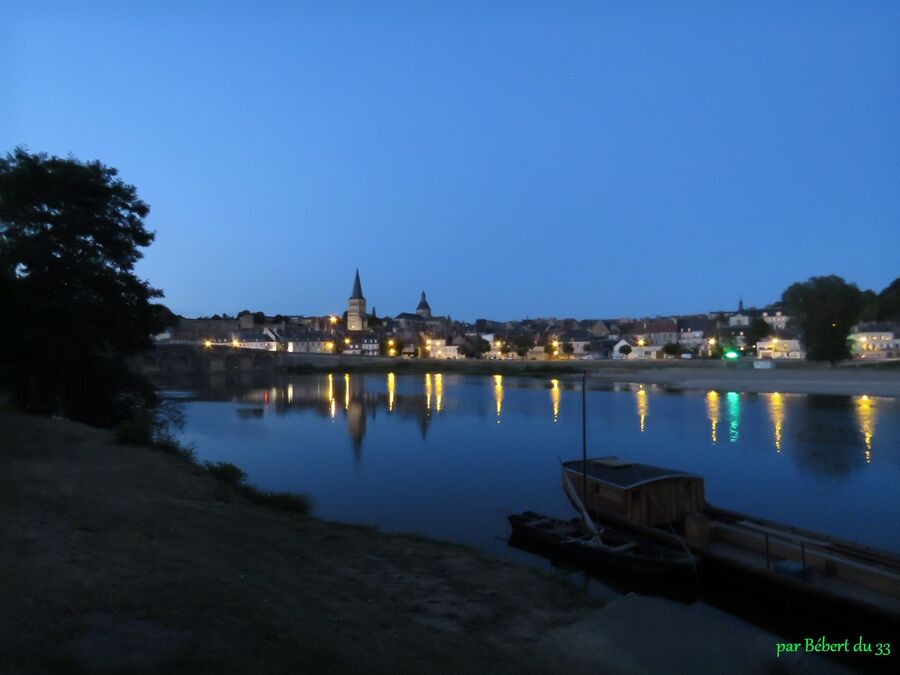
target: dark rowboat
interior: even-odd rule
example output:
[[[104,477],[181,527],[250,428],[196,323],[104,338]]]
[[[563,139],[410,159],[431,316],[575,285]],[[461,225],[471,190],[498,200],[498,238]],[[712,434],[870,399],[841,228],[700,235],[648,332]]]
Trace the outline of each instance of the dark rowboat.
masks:
[[[583,566],[610,567],[642,575],[657,575],[693,569],[696,563],[694,556],[686,551],[661,544],[621,531],[605,528],[594,534],[578,519],[567,521],[552,518],[530,511],[508,516],[514,535],[558,558]]]

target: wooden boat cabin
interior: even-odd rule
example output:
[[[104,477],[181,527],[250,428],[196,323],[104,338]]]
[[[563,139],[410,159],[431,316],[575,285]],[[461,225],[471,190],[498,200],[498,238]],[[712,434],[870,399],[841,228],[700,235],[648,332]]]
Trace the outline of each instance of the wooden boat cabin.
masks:
[[[686,514],[704,511],[705,505],[704,482],[702,477],[644,464],[622,461],[614,456],[594,459],[568,461],[563,463],[564,479],[564,491],[567,476],[579,498],[584,495],[585,507],[592,516],[612,515],[636,525],[657,526],[683,526]],[[587,478],[586,490],[582,489],[585,473]]]

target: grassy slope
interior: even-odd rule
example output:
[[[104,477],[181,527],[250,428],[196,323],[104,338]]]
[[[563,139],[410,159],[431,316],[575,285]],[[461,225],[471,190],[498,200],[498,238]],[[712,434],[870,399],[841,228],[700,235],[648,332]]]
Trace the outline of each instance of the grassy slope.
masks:
[[[147,449],[115,445],[109,433],[61,420],[41,419],[0,411],[0,604],[0,672],[261,672],[528,672],[552,669],[562,662],[537,640],[555,627],[570,625],[589,614],[589,607],[570,590],[533,571],[483,557],[466,548],[327,522],[251,504],[232,487],[213,480],[204,470],[178,458]]]

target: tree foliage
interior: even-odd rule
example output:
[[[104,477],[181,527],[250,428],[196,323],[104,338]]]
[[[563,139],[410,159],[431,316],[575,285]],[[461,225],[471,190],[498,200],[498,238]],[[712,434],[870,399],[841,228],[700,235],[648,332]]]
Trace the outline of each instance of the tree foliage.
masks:
[[[669,342],[663,346],[662,350],[665,355],[670,356],[679,356],[682,352],[682,348],[678,344],[673,342]]]
[[[878,318],[881,320],[895,320],[900,319],[900,277],[898,277],[882,291],[878,296]]]
[[[783,303],[796,318],[800,331],[800,337],[809,360],[836,362],[850,357],[848,338],[851,328],[858,320],[863,306],[864,298],[858,287],[835,275],[819,277],[812,277],[806,282],[795,283],[785,290],[782,296]]]
[[[530,350],[536,345],[533,336],[529,333],[524,333],[517,336],[513,339],[513,348],[518,356],[524,359]]]
[[[772,328],[765,320],[760,317],[756,317],[751,320],[748,326],[746,339],[746,343],[752,348],[755,348],[756,343],[768,336],[772,332]]]
[[[134,266],[155,236],[143,226],[149,209],[132,186],[119,181],[116,170],[100,163],[58,158],[17,149],[0,160],[0,312],[4,319],[4,338],[0,343],[0,366],[12,405],[35,413],[63,415],[92,424],[111,425],[156,402],[151,384],[127,368],[126,359],[152,347],[151,335],[162,330],[172,319],[171,313],[150,302],[163,294],[135,276]]]

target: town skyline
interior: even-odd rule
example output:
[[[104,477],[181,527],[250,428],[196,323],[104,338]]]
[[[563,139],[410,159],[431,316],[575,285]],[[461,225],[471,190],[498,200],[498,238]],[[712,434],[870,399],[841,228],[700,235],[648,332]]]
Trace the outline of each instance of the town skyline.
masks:
[[[613,314],[608,312],[572,314],[554,313],[526,315],[517,317],[484,315],[474,316],[462,315],[458,316],[443,312],[455,321],[471,323],[481,319],[504,322],[516,322],[530,320],[565,320],[646,319],[670,317],[683,317],[709,315],[720,313],[737,313],[743,310],[752,311],[777,306],[781,304],[781,294],[776,298],[768,302],[756,303],[747,302],[743,295],[737,296],[731,305],[722,307],[711,307],[696,311],[640,314],[630,313]],[[341,316],[347,313],[348,301],[353,299],[357,290],[357,284],[365,285],[365,273],[358,268],[354,268],[355,275],[349,294],[331,310],[320,312],[298,311],[287,311],[277,308],[273,311],[256,305],[245,307],[239,309],[189,314],[179,312],[163,298],[162,303],[176,314],[189,318],[221,316],[237,316],[242,312],[262,312],[268,316],[295,316],[312,317]],[[373,313],[380,317],[392,317],[413,310],[415,302],[411,301],[395,311],[390,309],[379,310],[378,299],[371,299],[367,291],[363,289],[363,298],[369,307],[364,306],[363,312]],[[428,303],[433,305],[432,298],[426,287],[412,295],[417,295],[416,303],[428,296]],[[893,277],[881,288],[868,289],[860,287],[861,291],[872,290],[877,294],[889,285],[897,277]],[[796,281],[806,281],[795,279],[786,283],[785,288]]]
[[[268,312],[327,313],[344,305],[347,268],[361,267],[372,304],[385,313],[407,310],[424,287],[440,313],[462,318],[674,314],[773,302],[792,281],[835,273],[863,288],[882,289],[896,274],[896,251],[900,250],[900,192],[896,188],[900,139],[897,35],[900,31],[900,6],[893,2],[846,6],[797,3],[788,8],[700,3],[690,8],[588,4],[565,8],[514,3],[267,6],[179,6],[7,3],[0,10],[0,32],[7,47],[0,89],[0,146],[105,162],[151,207],[146,222],[157,238],[136,268],[179,314],[198,315],[252,308]]]

